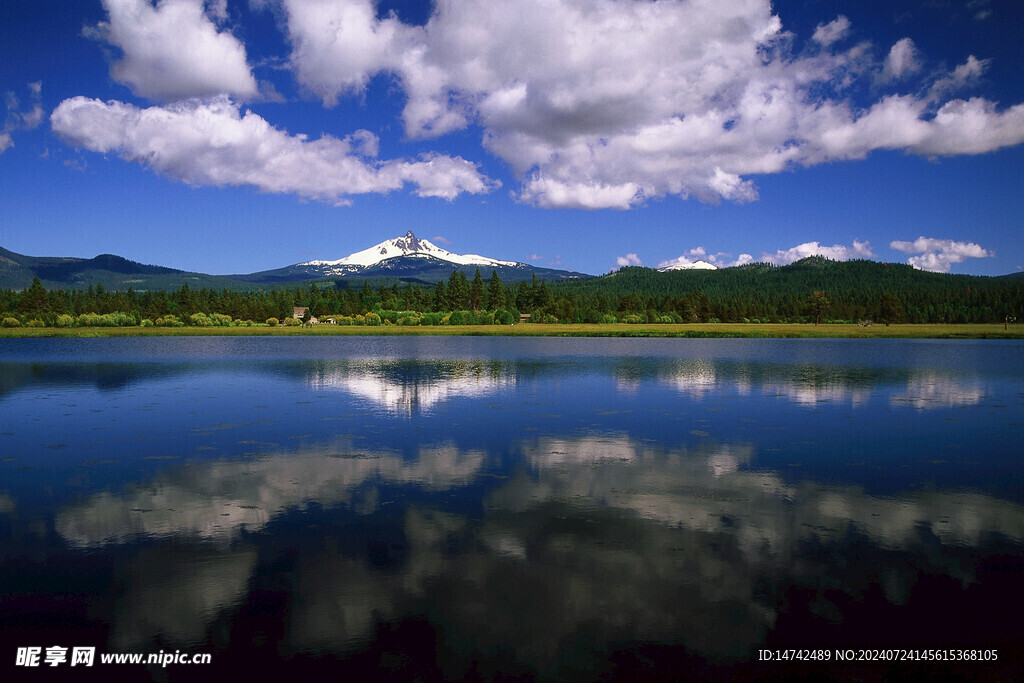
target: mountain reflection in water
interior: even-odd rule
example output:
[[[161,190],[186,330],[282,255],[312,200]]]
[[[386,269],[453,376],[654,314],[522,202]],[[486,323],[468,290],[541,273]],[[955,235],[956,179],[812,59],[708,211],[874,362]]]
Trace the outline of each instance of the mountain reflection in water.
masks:
[[[465,358],[361,357],[238,360],[236,353],[184,362],[1,361],[5,455],[0,493],[0,593],[9,607],[4,646],[96,644],[100,651],[211,651],[226,670],[325,667],[343,674],[456,679],[502,675],[547,678],[751,676],[840,670],[758,665],[758,649],[786,647],[999,647],[1003,661],[972,673],[1005,676],[1020,670],[1024,497],[1014,448],[1024,433],[1024,370],[1018,345],[987,370],[974,355],[957,364],[831,363],[825,358],[691,357],[682,345],[651,355],[486,352]],[[854,678],[891,671],[881,666],[851,668]],[[922,663],[919,672],[961,671]]]

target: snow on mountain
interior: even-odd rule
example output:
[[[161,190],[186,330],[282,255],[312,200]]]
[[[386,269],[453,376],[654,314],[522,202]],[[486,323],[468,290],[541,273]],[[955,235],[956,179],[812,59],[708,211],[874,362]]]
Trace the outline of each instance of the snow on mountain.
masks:
[[[431,257],[459,265],[498,266],[517,266],[516,262],[495,259],[472,254],[455,254],[441,248],[424,239],[418,238],[409,230],[404,236],[387,240],[374,246],[334,261],[314,260],[297,265],[347,270],[353,267],[362,268],[375,265],[385,260],[401,256],[412,257]]]
[[[678,263],[657,269],[661,272],[665,272],[679,270],[717,270],[718,267],[704,260],[691,261],[693,262]]]

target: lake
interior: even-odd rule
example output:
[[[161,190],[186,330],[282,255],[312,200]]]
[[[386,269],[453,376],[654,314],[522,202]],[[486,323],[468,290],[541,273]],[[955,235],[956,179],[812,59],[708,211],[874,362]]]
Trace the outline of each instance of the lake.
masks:
[[[1017,341],[469,338],[465,337],[179,337],[134,339],[0,339],[0,653],[6,666],[29,681],[59,669],[74,681],[96,676],[183,678],[203,672],[274,679],[311,674],[400,680],[742,678],[799,674],[859,678],[908,673],[996,679],[1019,676],[1024,658],[1024,343]],[[178,658],[166,666],[101,663],[101,656],[133,652]],[[94,666],[73,662],[75,648],[94,649]],[[182,663],[196,654],[210,654],[210,664]]]

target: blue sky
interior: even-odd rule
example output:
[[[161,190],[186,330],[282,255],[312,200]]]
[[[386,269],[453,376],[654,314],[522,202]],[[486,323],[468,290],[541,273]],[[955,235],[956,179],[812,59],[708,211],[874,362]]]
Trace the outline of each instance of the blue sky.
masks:
[[[309,260],[339,258],[410,230],[448,249],[598,274],[628,263],[654,267],[702,258],[722,266],[761,259],[784,264],[809,254],[911,263],[926,270],[994,275],[1022,270],[1021,224],[1024,213],[1024,46],[1024,6],[1014,0],[734,0],[436,0],[17,0],[0,6],[0,79],[6,110],[0,135],[0,246],[22,254],[89,257],[112,252],[137,261],[217,274],[247,273]]]

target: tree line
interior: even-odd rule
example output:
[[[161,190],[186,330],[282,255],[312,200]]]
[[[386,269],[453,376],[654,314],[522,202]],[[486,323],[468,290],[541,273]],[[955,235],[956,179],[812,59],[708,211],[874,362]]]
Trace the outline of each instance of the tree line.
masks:
[[[259,289],[247,292],[181,287],[172,291],[107,291],[102,285],[73,290],[45,289],[37,278],[25,290],[0,289],[0,315],[7,326],[184,325],[240,325],[299,324],[293,317],[294,307],[308,307],[309,315],[346,324],[505,324],[518,321],[521,313],[529,313],[531,322],[597,323],[796,322],[993,323],[1019,317],[1024,306],[1024,279],[928,274],[903,265],[872,262],[835,262],[813,257],[784,268],[763,264],[717,271],[684,271],[663,273],[635,266],[602,277],[552,283],[537,279],[513,284],[503,283],[495,270],[486,281],[478,268],[472,280],[456,268],[447,280],[431,285],[395,283],[374,288],[367,282],[352,287],[344,280],[291,288]]]

